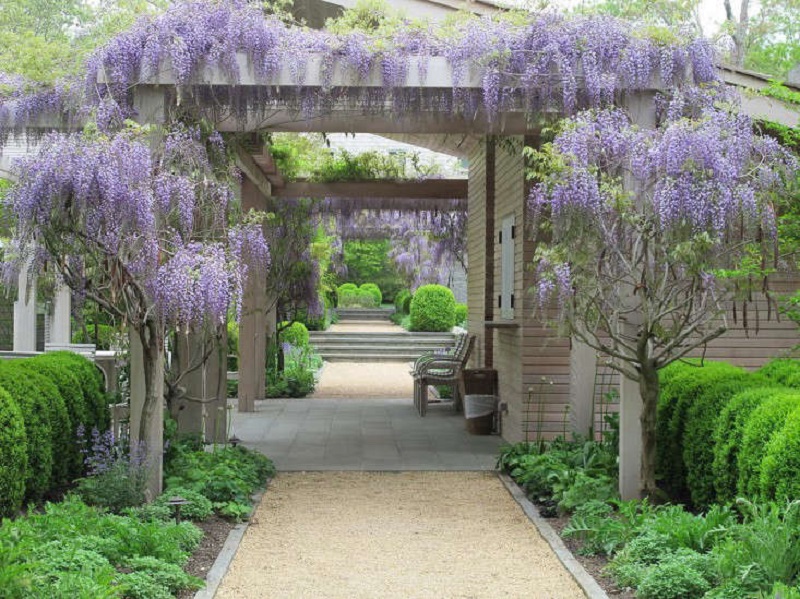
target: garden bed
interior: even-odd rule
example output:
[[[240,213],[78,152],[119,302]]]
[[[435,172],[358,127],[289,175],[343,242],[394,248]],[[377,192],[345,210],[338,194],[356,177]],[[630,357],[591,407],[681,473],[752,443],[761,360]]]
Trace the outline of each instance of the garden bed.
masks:
[[[195,524],[203,531],[204,535],[199,545],[192,554],[184,567],[185,571],[189,574],[205,581],[209,571],[214,564],[230,533],[237,526],[235,522],[213,514],[206,521]],[[195,596],[195,591],[189,590],[184,590],[177,594],[177,599],[189,599]]]

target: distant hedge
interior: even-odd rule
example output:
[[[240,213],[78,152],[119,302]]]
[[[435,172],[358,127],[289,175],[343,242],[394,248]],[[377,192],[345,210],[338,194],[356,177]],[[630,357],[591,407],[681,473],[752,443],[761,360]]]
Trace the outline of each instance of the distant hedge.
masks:
[[[783,386],[797,379],[797,362],[774,361],[754,374],[726,363],[704,362],[676,363],[662,370],[660,377],[662,390],[658,408],[657,441],[657,475],[663,488],[673,499],[689,501],[697,508],[705,508],[714,503],[727,503],[740,496],[761,500],[800,498],[800,389]]]
[[[395,305],[395,312],[401,314],[408,314],[409,312],[412,295],[409,290],[403,289],[396,294],[394,303]]]
[[[446,332],[451,330],[455,324],[455,309],[456,303],[453,293],[449,288],[439,285],[424,285],[417,290],[411,302],[410,311],[410,322],[412,331],[429,332]]]
[[[360,291],[368,292],[374,300],[377,307],[381,306],[383,300],[383,296],[381,290],[377,284],[371,283],[365,283],[360,286]]]

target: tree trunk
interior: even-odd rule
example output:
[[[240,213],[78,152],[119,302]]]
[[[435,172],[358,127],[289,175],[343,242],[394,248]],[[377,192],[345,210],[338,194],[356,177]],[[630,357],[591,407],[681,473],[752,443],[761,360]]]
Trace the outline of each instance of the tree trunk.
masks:
[[[642,498],[653,496],[657,492],[655,472],[656,458],[656,432],[657,406],[659,395],[659,385],[658,372],[652,361],[646,360],[642,362],[639,382],[640,392],[643,404],[640,417],[642,449],[641,472]]]
[[[157,323],[146,323],[141,330],[131,332],[131,381],[131,441],[137,442],[144,449],[148,473],[147,484],[147,501],[155,499],[162,492],[163,465],[164,367],[164,338]]]

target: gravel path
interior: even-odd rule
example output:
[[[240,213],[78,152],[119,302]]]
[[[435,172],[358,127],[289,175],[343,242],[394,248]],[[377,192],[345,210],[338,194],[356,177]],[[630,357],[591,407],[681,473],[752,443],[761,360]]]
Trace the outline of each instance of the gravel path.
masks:
[[[330,362],[325,364],[315,391],[311,397],[315,399],[335,398],[368,399],[408,398],[411,403],[413,396],[413,380],[409,372],[410,365],[406,362]]]
[[[538,599],[569,599],[585,596],[493,473],[354,473],[282,473],[273,482],[258,509],[216,597],[223,599],[255,598],[304,599]]]

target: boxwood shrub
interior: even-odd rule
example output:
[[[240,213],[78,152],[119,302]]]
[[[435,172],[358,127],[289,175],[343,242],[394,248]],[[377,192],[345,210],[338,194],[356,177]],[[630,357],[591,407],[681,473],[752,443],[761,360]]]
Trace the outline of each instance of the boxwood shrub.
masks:
[[[714,485],[718,501],[722,503],[733,501],[737,495],[737,486],[739,475],[738,458],[743,439],[744,430],[753,412],[765,401],[770,399],[773,395],[787,391],[782,387],[756,387],[744,391],[735,395],[722,410],[716,422],[716,426],[713,437],[714,447],[714,459],[712,467],[714,478]]]
[[[373,283],[365,283],[360,286],[359,290],[367,292],[371,295],[377,307],[381,306],[383,300],[383,296],[379,286]]]
[[[689,410],[701,394],[705,393],[710,387],[729,378],[740,379],[747,376],[745,371],[730,364],[719,362],[702,362],[691,360],[683,362],[676,362],[663,369],[660,374],[661,391],[659,400],[657,416],[657,452],[656,461],[657,473],[664,489],[671,497],[681,500],[688,500],[690,495],[686,480],[687,470],[684,458],[684,437],[689,415]],[[712,457],[706,465],[714,461]]]
[[[303,348],[309,345],[310,336],[307,328],[302,322],[293,322],[290,326],[285,322],[280,325],[285,328],[280,332],[280,338],[281,342],[289,343],[295,347]]]
[[[741,446],[738,456],[738,464],[739,478],[737,486],[737,494],[752,498],[758,497],[761,489],[761,467],[766,449],[773,435],[782,428],[789,414],[800,408],[800,392],[795,391],[777,392],[754,410],[744,428]]]
[[[736,394],[765,382],[760,376],[739,370],[720,380],[716,379],[711,382],[698,393],[686,411],[687,418],[682,442],[683,448],[683,458],[687,474],[686,483],[689,490],[692,502],[695,507],[709,507],[715,500],[715,484],[713,468],[714,454],[713,438],[718,418],[722,410]]]
[[[467,323],[468,317],[468,308],[466,304],[457,303],[455,309],[455,322],[456,326],[465,327]]]
[[[12,516],[20,511],[25,492],[25,481],[27,476],[28,458],[26,449],[27,437],[21,410],[6,390],[0,389],[0,517]]]
[[[72,352],[63,351],[49,353],[36,358],[61,364],[72,371],[79,381],[87,412],[88,422],[84,425],[91,428],[96,428],[101,432],[107,430],[110,423],[110,418],[107,395],[104,389],[104,379],[102,373],[96,365],[85,357]]]
[[[0,365],[0,388],[4,389],[13,399],[19,408],[26,432],[26,442],[24,446],[27,454],[27,474],[24,479],[25,499],[39,501],[53,485],[52,475],[53,457],[53,439],[51,423],[51,412],[48,399],[40,393],[35,384],[30,378],[20,375],[19,369],[12,369],[9,361],[2,361]],[[62,460],[62,455],[56,457]]]
[[[417,290],[411,302],[410,313],[411,331],[443,332],[450,331],[455,325],[455,299],[453,293],[449,288],[439,285],[424,285]]]
[[[796,409],[787,416],[784,426],[774,433],[767,445],[761,465],[759,480],[760,486],[760,498],[764,500],[776,499],[780,501],[797,499],[800,495],[800,409]]]
[[[779,358],[770,361],[757,371],[766,378],[773,381],[778,384],[790,387],[800,388],[800,360],[789,358]]]
[[[344,294],[354,294],[358,291],[358,286],[352,283],[345,283],[337,287],[336,293],[337,299],[337,305],[341,305]]]

